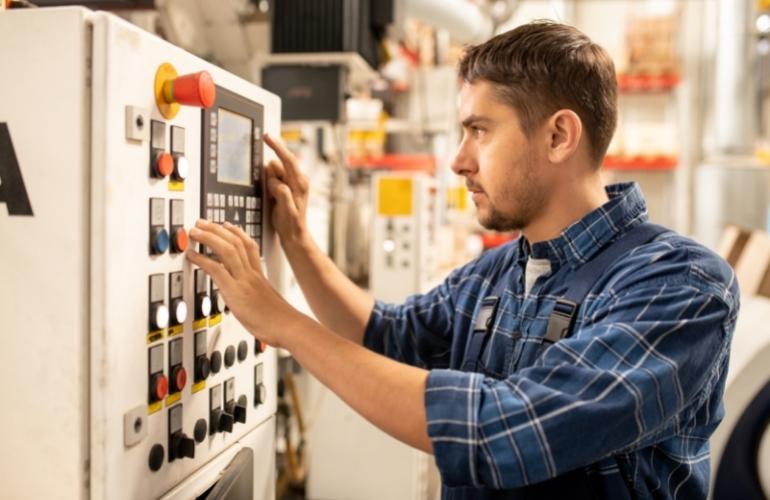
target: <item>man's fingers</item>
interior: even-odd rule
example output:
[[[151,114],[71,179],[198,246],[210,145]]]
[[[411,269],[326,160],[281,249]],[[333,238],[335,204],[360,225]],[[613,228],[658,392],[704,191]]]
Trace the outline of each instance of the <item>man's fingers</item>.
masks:
[[[224,227],[234,235],[241,240],[244,249],[245,257],[248,261],[252,269],[261,275],[261,261],[259,249],[257,243],[239,228],[226,222]]]
[[[299,170],[296,159],[292,153],[281,143],[265,132],[264,137],[265,143],[275,152],[281,161],[286,174],[283,178],[290,187],[298,192],[302,192],[303,183],[300,179],[302,178],[302,174]]]
[[[298,212],[292,192],[289,186],[276,178],[268,178],[267,187],[270,194],[272,196],[276,199],[276,204],[284,204],[293,216],[299,213]]]
[[[232,278],[229,273],[225,268],[223,264],[216,261],[191,249],[189,249],[186,254],[187,259],[192,263],[196,265],[212,278],[220,289],[229,288],[232,282]]]
[[[203,220],[198,220],[195,227],[191,228],[189,235],[191,239],[208,247],[220,258],[225,267],[235,279],[242,276],[245,270],[246,262],[238,249],[239,241],[228,231],[216,224]]]
[[[273,159],[268,162],[266,169],[268,177],[276,177],[279,179],[284,179],[286,175],[285,169],[282,163],[277,160]]]

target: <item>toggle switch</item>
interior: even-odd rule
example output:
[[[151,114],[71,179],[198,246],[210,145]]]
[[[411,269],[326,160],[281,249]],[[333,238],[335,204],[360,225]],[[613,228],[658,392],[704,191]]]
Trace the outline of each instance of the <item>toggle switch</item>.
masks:
[[[169,63],[162,63],[156,72],[154,87],[155,99],[159,110],[164,117],[168,119],[174,118],[178,112],[181,105],[209,108],[213,105],[216,99],[216,87],[210,74],[205,71],[179,76],[174,66]]]

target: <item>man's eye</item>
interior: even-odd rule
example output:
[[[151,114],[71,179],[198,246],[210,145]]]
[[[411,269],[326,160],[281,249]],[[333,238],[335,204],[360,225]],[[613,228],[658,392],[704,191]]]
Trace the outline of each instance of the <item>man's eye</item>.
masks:
[[[485,131],[485,130],[481,128],[476,126],[472,126],[471,129],[472,134],[477,137],[478,137],[482,136]]]

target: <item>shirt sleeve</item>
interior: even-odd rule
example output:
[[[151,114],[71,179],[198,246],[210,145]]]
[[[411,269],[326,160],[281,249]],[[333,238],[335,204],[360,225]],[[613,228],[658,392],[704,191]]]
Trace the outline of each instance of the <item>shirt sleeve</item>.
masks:
[[[376,301],[365,331],[363,346],[400,362],[424,368],[449,366],[449,360],[454,309],[451,291],[456,281],[454,273],[446,281],[436,288],[425,294],[410,296],[403,305],[387,304],[381,301]]]
[[[666,276],[656,276],[607,296],[575,330],[572,336],[544,349],[537,363],[502,380],[451,370],[433,370],[429,375],[425,395],[428,431],[443,481],[450,486],[471,485],[476,487],[513,488],[546,480],[609,456],[637,449],[675,435],[680,417],[695,413],[711,397],[722,398],[719,384],[726,370],[729,342],[737,312],[737,284],[730,276],[721,289],[685,267]]]

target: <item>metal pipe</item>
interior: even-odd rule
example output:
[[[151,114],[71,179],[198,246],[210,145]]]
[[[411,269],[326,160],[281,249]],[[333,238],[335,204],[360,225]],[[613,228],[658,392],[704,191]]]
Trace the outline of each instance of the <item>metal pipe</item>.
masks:
[[[477,5],[466,0],[405,0],[403,7],[406,16],[448,31],[451,37],[459,43],[472,43],[484,41],[494,34],[494,24],[490,16],[480,9]]]

